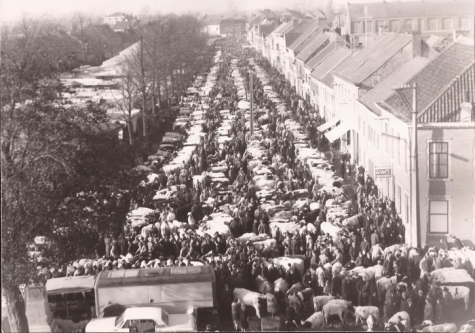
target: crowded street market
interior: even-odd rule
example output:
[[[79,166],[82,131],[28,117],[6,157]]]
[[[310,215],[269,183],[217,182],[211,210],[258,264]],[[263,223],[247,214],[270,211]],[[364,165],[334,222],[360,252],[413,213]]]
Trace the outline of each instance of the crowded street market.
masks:
[[[465,246],[456,238],[453,243],[441,242],[439,247],[419,249],[406,245],[407,229],[396,211],[394,200],[382,196],[375,183],[362,166],[356,165],[348,152],[340,150],[339,141],[330,142],[321,129],[325,122],[312,107],[296,94],[295,88],[257,52],[228,37],[214,56],[214,62],[207,74],[182,97],[173,127],[174,132],[167,132],[156,154],[148,157],[148,163],[136,167],[137,171],[147,175],[147,181],[137,184],[139,195],[131,204],[122,233],[99,235],[95,242],[95,258],[81,258],[67,266],[41,267],[39,272],[47,286],[59,278],[100,275],[105,271],[121,271],[198,266],[211,266],[215,279],[215,319],[201,328],[208,331],[256,330],[445,331],[463,331],[461,325],[475,327],[473,302],[475,295],[474,271],[475,251]],[[128,305],[125,297],[122,306]]]

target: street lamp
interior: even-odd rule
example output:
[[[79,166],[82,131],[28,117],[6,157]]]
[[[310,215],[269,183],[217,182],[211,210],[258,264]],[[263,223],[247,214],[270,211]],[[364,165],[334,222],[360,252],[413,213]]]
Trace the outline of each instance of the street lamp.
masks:
[[[414,182],[411,187],[411,202],[414,207],[415,205],[415,216],[411,218],[411,224],[416,223],[416,247],[420,247],[421,243],[421,232],[419,220],[420,218],[419,186],[418,165],[418,155],[417,110],[417,90],[416,81],[411,85],[407,84],[394,86],[391,88],[398,93],[406,106],[412,114],[412,125],[413,129],[412,134],[412,153],[413,159],[412,172],[414,172]],[[406,97],[403,93],[403,90],[412,90],[413,94],[412,107],[411,105]],[[411,228],[411,243],[412,241],[412,226]]]

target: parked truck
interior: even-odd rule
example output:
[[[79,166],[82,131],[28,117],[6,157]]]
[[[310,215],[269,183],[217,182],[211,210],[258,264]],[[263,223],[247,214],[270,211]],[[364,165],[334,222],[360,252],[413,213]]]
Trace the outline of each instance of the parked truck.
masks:
[[[165,267],[128,270],[119,270],[103,271],[98,275],[95,286],[95,293],[96,313],[98,318],[104,317],[104,310],[107,306],[118,304],[127,307],[148,307],[152,306],[159,307],[170,314],[182,314],[192,311],[196,319],[198,330],[203,330],[207,324],[217,325],[216,304],[216,280],[213,268],[207,265],[199,266]]]

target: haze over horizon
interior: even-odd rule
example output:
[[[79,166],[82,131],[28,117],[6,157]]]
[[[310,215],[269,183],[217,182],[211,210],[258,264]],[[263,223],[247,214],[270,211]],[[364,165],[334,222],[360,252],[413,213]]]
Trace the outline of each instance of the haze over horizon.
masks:
[[[193,12],[213,15],[214,14],[237,12],[250,12],[266,8],[276,10],[280,10],[286,8],[304,10],[308,9],[313,10],[317,8],[324,8],[328,0],[172,0],[136,0],[132,1],[128,0],[84,0],[80,1],[74,0],[3,0],[1,3],[1,18],[2,22],[11,22],[19,19],[25,14],[32,17],[48,16],[59,17],[77,12],[92,13],[101,16],[118,12],[123,12],[138,15],[142,13],[168,13],[173,12],[179,14]],[[348,0],[333,0],[333,6],[338,7],[348,2]],[[350,2],[354,3],[375,2],[383,1],[369,0],[356,0]],[[438,0],[425,0],[428,2],[435,2]]]

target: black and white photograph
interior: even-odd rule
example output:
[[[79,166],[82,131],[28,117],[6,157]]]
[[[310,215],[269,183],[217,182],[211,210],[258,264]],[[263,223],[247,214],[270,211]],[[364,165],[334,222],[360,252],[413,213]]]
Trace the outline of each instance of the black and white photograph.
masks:
[[[1,333],[190,332],[286,331],[343,332],[475,332],[475,0],[2,0],[0,4],[1,192]]]

